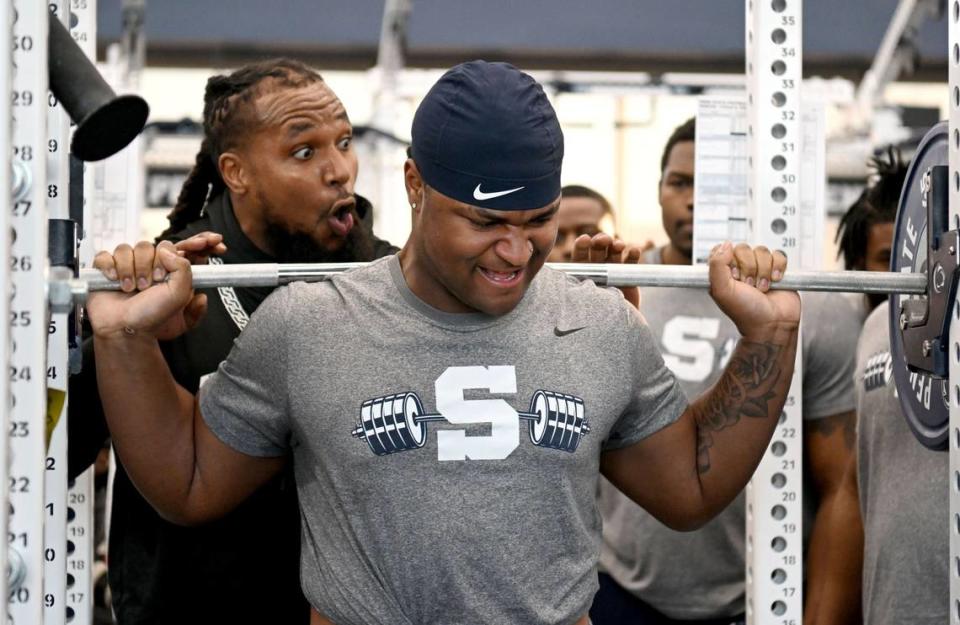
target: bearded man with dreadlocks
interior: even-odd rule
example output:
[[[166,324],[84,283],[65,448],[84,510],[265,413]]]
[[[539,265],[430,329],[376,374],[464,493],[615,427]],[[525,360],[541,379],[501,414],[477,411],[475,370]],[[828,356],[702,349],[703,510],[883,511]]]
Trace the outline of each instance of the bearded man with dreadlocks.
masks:
[[[829,516],[828,541],[822,550],[832,565],[826,567],[827,575],[813,581],[820,587],[806,589],[821,596],[816,612],[804,615],[817,623],[863,623],[869,625],[940,623],[949,621],[949,551],[937,530],[949,522],[948,501],[943,497],[949,472],[947,455],[931,453],[917,443],[906,422],[893,382],[888,328],[890,315],[886,296],[860,296],[867,316],[859,338],[855,374],[857,422],[856,454],[850,458]],[[870,162],[874,172],[863,192],[841,219],[836,239],[847,270],[889,271],[897,211],[908,168],[897,149],[889,148]]]
[[[211,77],[206,86],[203,125],[204,140],[161,239],[172,241],[195,262],[237,263],[370,261],[398,250],[371,234],[372,206],[353,191],[359,164],[352,146],[352,127],[342,103],[317,73],[296,61],[280,59],[246,66],[229,75]],[[227,516],[207,526],[186,528],[163,520],[134,487],[120,465],[114,485],[109,550],[109,576],[114,610],[120,625],[212,623],[309,623],[309,608],[299,584],[300,518],[292,476],[283,472]],[[194,392],[224,359],[252,313],[271,292],[271,288],[222,288],[197,294],[183,316],[170,325],[161,349],[179,384]],[[83,372],[70,381],[70,477],[89,466],[108,434],[97,387],[91,340],[85,345]],[[135,259],[154,252],[151,243],[122,248],[119,258],[133,266]],[[148,271],[135,276],[142,287],[154,279]],[[127,292],[138,287],[129,280],[123,286]],[[331,332],[344,319],[331,320]]]

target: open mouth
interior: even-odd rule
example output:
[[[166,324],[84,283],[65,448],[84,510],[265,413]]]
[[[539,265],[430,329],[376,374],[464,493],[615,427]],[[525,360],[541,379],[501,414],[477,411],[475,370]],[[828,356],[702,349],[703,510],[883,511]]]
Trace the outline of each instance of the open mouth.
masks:
[[[483,267],[479,267],[480,273],[490,282],[496,286],[502,288],[508,288],[516,285],[521,281],[524,273],[523,269],[505,272],[488,269]]]
[[[342,200],[335,203],[327,220],[328,224],[333,232],[340,237],[346,237],[355,225],[355,220],[353,211],[356,204],[354,198]]]

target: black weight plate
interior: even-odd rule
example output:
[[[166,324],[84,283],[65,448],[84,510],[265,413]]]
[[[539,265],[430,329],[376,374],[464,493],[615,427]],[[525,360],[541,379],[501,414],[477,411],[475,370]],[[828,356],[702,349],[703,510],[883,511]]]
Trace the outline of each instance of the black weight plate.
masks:
[[[531,442],[535,445],[540,446],[545,444],[545,436],[547,432],[548,412],[548,402],[546,393],[538,389],[531,399],[529,412],[538,416],[538,419],[529,421],[529,435]]]
[[[373,453],[378,456],[385,455],[392,451],[384,446],[382,440],[377,433],[377,429],[382,427],[382,420],[379,413],[379,406],[375,400],[367,400],[361,405],[360,420],[361,426],[365,440]]]
[[[580,444],[583,434],[583,427],[586,421],[584,416],[585,412],[584,407],[583,400],[579,398],[574,398],[575,406],[575,418],[573,424],[573,436],[568,451],[575,452]]]
[[[407,393],[394,395],[392,400],[393,404],[392,411],[395,417],[397,431],[403,444],[398,445],[398,451],[416,449],[422,447],[426,441],[427,427],[425,422],[418,422],[417,417],[423,414],[422,404],[415,393]]]
[[[899,320],[902,299],[921,296],[892,294],[889,303],[889,325],[892,368],[899,399],[906,421],[919,441],[929,449],[946,450],[949,421],[949,385],[947,381],[922,373],[911,372],[907,367]],[[921,179],[932,166],[948,164],[949,127],[944,121],[933,127],[923,138],[909,167],[900,200],[895,229],[891,262],[891,272],[908,271],[926,273],[928,252],[928,216],[921,199]]]

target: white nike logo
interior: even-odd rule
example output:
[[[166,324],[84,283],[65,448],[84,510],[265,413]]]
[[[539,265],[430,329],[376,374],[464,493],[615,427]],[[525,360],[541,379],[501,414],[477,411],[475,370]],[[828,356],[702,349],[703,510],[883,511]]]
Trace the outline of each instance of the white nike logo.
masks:
[[[523,186],[512,189],[496,192],[485,193],[481,191],[481,184],[477,185],[473,193],[474,199],[482,201],[501,197],[515,192],[526,188]]]

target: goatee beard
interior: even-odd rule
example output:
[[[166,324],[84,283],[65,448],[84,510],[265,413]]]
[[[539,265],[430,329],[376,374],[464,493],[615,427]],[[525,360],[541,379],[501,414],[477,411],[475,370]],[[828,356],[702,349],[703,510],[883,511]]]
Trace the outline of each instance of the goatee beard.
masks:
[[[374,248],[372,236],[355,213],[355,225],[347,235],[343,245],[337,251],[329,251],[323,248],[309,235],[298,232],[292,232],[277,223],[268,223],[265,231],[265,235],[278,263],[326,263],[349,262],[368,262],[373,260]]]

